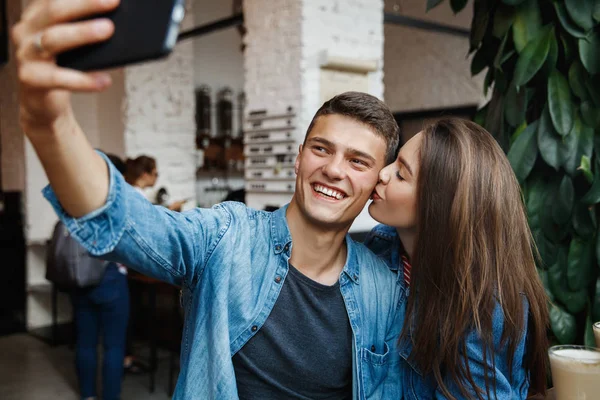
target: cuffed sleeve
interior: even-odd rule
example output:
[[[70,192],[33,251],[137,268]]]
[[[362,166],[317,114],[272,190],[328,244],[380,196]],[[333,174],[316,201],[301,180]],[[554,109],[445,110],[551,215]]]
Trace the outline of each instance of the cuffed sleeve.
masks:
[[[224,207],[216,206],[211,209],[196,209],[182,213],[171,211],[164,207],[153,205],[124,180],[122,176],[102,153],[109,167],[110,180],[109,191],[106,202],[102,207],[80,218],[74,218],[66,213],[60,204],[51,187],[44,188],[43,193],[73,236],[93,255],[111,261],[116,261],[151,277],[180,286],[185,285],[191,289],[198,281],[217,245],[231,224],[231,215]]]
[[[75,218],[71,216],[64,210],[50,185],[46,186],[42,192],[45,198],[50,202],[58,216],[73,236],[94,256],[100,256],[112,251],[124,233],[125,227],[128,203],[124,197],[124,188],[127,184],[113,165],[103,153],[98,152],[108,164],[109,170],[109,190],[106,202],[103,206],[80,218]]]

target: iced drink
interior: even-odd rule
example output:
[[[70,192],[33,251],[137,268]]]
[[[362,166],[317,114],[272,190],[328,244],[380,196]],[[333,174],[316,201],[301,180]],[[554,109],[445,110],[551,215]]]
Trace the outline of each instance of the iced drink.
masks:
[[[598,322],[597,322],[593,325],[593,329],[596,345],[597,348],[600,348],[600,321]]]

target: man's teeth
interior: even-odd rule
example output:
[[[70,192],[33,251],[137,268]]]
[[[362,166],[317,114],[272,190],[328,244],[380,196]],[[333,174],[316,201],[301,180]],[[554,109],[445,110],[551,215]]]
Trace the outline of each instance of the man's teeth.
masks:
[[[337,199],[340,200],[344,198],[343,194],[339,192],[323,186],[319,185],[315,185],[314,187],[315,191]]]

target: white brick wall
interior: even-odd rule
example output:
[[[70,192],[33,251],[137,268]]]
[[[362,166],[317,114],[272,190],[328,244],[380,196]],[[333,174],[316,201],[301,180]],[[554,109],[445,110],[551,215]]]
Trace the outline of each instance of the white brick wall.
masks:
[[[307,127],[314,114],[321,105],[320,94],[320,68],[323,55],[377,61],[377,71],[369,74],[369,92],[381,99],[383,94],[383,0],[286,0],[274,2],[267,0],[244,1],[245,22],[248,32],[245,38],[246,47],[245,58],[245,89],[248,103],[247,111],[266,108],[269,112],[283,111],[289,105],[299,112],[295,134],[298,144],[302,141]],[[290,200],[290,195],[249,194],[246,202],[254,208],[262,208],[267,204],[279,205]],[[361,229],[372,225],[370,219],[361,217],[357,227]]]
[[[142,154],[153,156],[158,162],[159,178],[155,188],[166,187],[172,200],[195,197],[195,161],[194,157],[195,141],[194,70],[194,44],[189,40],[178,44],[171,55],[167,59],[125,68],[125,100],[123,114],[125,133],[125,150],[127,157],[135,157]],[[192,25],[193,18],[188,9],[184,26]]]
[[[307,126],[313,115],[320,106],[320,64],[324,51],[330,56],[372,61],[376,61],[378,70],[369,74],[369,93],[383,99],[383,0],[354,0],[350,1],[334,0],[304,0],[303,7],[302,48],[303,49],[302,60],[303,120]]]

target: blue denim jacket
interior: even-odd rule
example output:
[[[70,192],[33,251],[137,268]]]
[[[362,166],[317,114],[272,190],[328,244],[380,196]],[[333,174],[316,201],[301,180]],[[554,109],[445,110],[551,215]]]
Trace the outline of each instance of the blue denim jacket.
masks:
[[[272,310],[287,275],[292,242],[286,219],[286,206],[272,213],[250,209],[241,203],[226,202],[209,209],[196,209],[182,213],[172,212],[163,207],[153,206],[125,181],[110,163],[110,186],[106,204],[96,211],[77,219],[67,216],[49,186],[43,192],[70,231],[93,255],[120,262],[147,275],[182,287],[185,321],[182,342],[180,375],[174,395],[174,399],[238,399],[232,358],[262,326]],[[402,393],[397,338],[402,326],[402,318],[396,314],[400,292],[400,284],[396,274],[390,271],[385,263],[362,245],[353,241],[347,236],[347,260],[339,279],[341,290],[353,333],[353,399],[399,399]]]
[[[508,399],[526,399],[529,386],[528,376],[523,364],[526,339],[524,334],[514,353],[512,375],[508,370],[507,346],[499,347],[503,329],[504,318],[501,308],[498,304],[493,313],[494,344],[498,351],[484,359],[481,340],[476,331],[472,331],[468,334],[466,346],[467,350],[466,360],[469,364],[474,382],[485,392],[485,384],[484,363],[488,364],[488,371],[495,371],[496,387],[496,392],[491,394],[492,398],[503,400]],[[412,343],[408,338],[399,345],[403,383],[403,398],[408,400],[417,399],[447,399],[438,389],[436,382],[432,375],[423,376],[416,364],[409,359],[412,348]],[[365,240],[365,245],[386,260],[390,268],[397,271],[400,261],[400,252],[401,244],[395,228],[383,225],[378,225],[370,232]],[[404,319],[406,302],[409,292],[402,278],[401,286],[400,313]],[[463,398],[458,388],[451,379],[446,379],[446,385],[452,395],[459,399]],[[527,316],[528,302],[524,300],[526,308],[525,312]],[[494,390],[490,380],[490,391]]]

